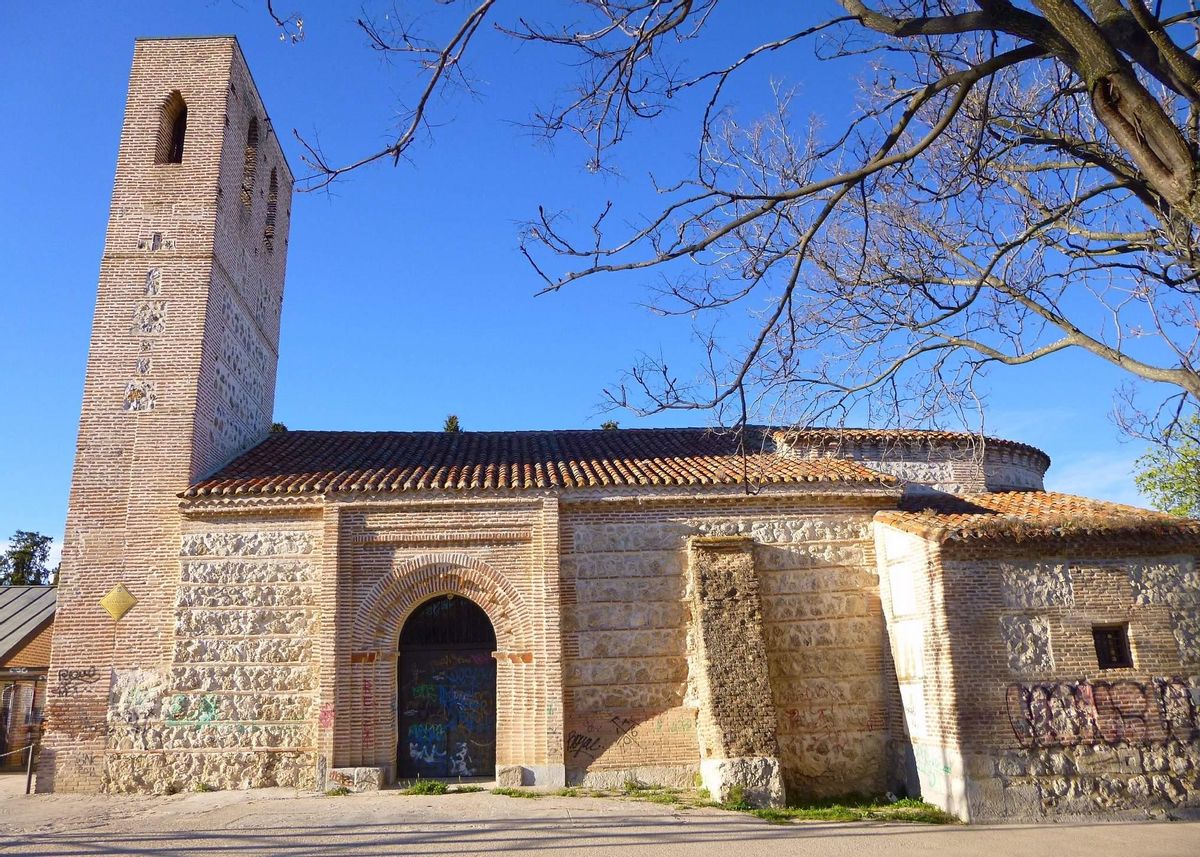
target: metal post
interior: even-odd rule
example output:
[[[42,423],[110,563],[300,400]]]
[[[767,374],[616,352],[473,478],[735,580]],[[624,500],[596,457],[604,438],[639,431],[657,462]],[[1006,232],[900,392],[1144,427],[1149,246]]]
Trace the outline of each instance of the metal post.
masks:
[[[26,790],[25,794],[28,795],[31,793],[31,789],[33,774],[33,763],[34,749],[35,745],[32,741],[28,746],[27,765],[27,775]]]

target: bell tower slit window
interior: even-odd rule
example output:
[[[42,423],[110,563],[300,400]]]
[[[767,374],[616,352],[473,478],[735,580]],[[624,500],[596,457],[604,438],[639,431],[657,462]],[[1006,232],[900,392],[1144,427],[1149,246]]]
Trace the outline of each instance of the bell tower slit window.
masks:
[[[273,252],[278,198],[278,185],[276,168],[272,168],[270,175],[267,200],[267,209],[263,237],[264,243],[268,252]]]
[[[158,136],[156,145],[155,164],[182,164],[187,124],[187,105],[178,90],[171,93],[162,104]]]
[[[243,177],[241,189],[241,200],[244,211],[248,212],[252,205],[252,194],[257,164],[257,152],[259,140],[259,128],[257,118],[252,116],[248,125],[244,154],[244,162]]]

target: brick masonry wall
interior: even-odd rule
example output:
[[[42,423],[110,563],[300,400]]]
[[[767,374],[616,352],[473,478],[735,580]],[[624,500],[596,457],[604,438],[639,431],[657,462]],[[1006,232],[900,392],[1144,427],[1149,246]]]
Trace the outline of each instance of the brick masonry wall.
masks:
[[[567,781],[618,784],[631,774],[647,782],[690,785],[701,764],[697,718],[702,706],[695,663],[697,633],[687,589],[688,541],[692,536],[745,534],[760,595],[771,727],[787,750],[783,772],[803,790],[879,791],[886,765],[881,621],[870,544],[861,537],[873,505],[823,497],[768,500],[733,494],[721,500],[591,499],[478,493],[394,497],[347,495],[293,509],[291,499],[194,504],[187,511],[172,667],[163,679],[161,722],[172,727],[164,755],[195,765],[189,736],[209,735],[213,754],[247,748],[219,743],[239,727],[262,726],[296,762],[287,771],[313,764],[313,783],[332,782],[338,768],[374,768],[387,780],[408,740],[398,733],[396,672],[399,634],[408,615],[426,599],[450,592],[472,599],[490,616],[497,636],[497,769],[511,781],[550,784]],[[281,554],[266,565],[248,550],[276,530],[303,531],[314,541],[311,555]],[[206,772],[216,786],[235,783],[238,766],[253,783],[266,780],[262,759],[238,756],[223,770]],[[205,540],[237,536],[240,554],[214,557]],[[265,688],[238,684],[249,675],[264,676]],[[240,708],[226,701],[253,689]],[[267,709],[287,714],[274,720],[256,713]],[[262,628],[284,623],[264,640]],[[240,576],[249,584],[239,589],[228,584]],[[139,789],[154,784],[139,773]]]
[[[1075,539],[1056,543],[997,546],[962,544],[931,545],[916,537],[881,528],[889,567],[884,582],[885,606],[905,589],[905,565],[915,569],[915,594],[921,601],[911,620],[923,637],[923,716],[906,710],[916,771],[924,795],[970,820],[1138,815],[1200,806],[1200,654],[1197,617],[1200,586],[1193,555],[1145,555],[1146,546]],[[1093,625],[1127,624],[1134,662],[1131,668],[1099,669],[1092,633]],[[914,656],[903,651],[905,610],[889,608],[889,630],[902,680]]]
[[[965,550],[945,551],[942,561],[959,665],[956,684],[972,818],[1145,814],[1200,806],[1200,583],[1194,556],[1132,554],[1101,543],[1089,551],[997,554]],[[1127,623],[1134,666],[1120,669],[1099,669],[1092,626]]]
[[[892,698],[898,728],[891,729],[890,774],[907,795],[917,795],[965,818],[968,809],[960,742],[954,651],[959,642],[951,636],[940,562],[940,546],[919,537],[877,524],[874,528],[880,576],[880,590],[898,693]]]
[[[20,647],[9,653],[7,657],[0,659],[0,667],[48,668],[54,631],[54,623],[52,619],[46,623]]]
[[[119,676],[141,670],[161,671],[173,659],[173,604],[180,572],[178,495],[193,479],[212,470],[266,434],[271,418],[291,179],[276,140],[264,132],[257,151],[259,177],[276,172],[276,235],[272,252],[264,248],[265,201],[243,215],[239,195],[246,159],[246,128],[251,112],[270,125],[233,38],[144,40],[136,42],[96,304],[65,537],[48,706],[47,736],[39,774],[39,789],[60,791],[120,787],[105,771],[113,706],[122,698]],[[166,101],[177,91],[188,106],[182,163],[155,163]],[[119,582],[139,601],[125,618],[115,623],[97,602]]]
[[[386,778],[394,777],[397,754],[409,751],[409,736],[398,735],[397,704],[398,641],[406,618],[425,600],[448,592],[470,598],[490,616],[497,639],[497,770],[509,769],[518,782],[562,783],[562,699],[558,596],[557,501],[554,497],[468,498],[361,503],[354,497],[338,503],[339,536],[337,574],[339,632],[333,645],[336,668],[327,697],[322,700],[322,729],[331,734],[329,767],[382,767]]]

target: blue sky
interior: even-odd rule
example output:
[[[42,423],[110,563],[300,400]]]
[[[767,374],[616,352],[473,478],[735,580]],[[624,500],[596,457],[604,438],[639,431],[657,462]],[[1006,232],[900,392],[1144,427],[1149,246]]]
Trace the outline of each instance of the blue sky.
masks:
[[[673,120],[635,134],[621,155],[622,178],[588,173],[583,148],[566,140],[551,146],[532,137],[520,124],[573,75],[553,53],[521,47],[488,32],[473,64],[479,94],[439,100],[432,142],[416,147],[410,164],[369,168],[325,194],[301,194],[294,200],[275,418],[294,428],[438,430],[446,413],[456,413],[467,430],[598,427],[602,393],[643,350],[682,364],[696,356],[687,321],[659,319],[644,308],[646,278],[594,280],[550,296],[534,297],[538,284],[517,251],[518,225],[544,203],[589,217],[606,198],[632,205],[648,198],[646,176],[653,167],[667,169],[694,146],[694,127]],[[136,36],[234,33],[239,37],[276,129],[317,133],[329,153],[351,157],[388,142],[399,93],[412,91],[413,72],[372,55],[352,22],[357,4],[288,0],[304,16],[307,39],[299,46],[282,45],[259,0],[56,2],[52,19],[43,3],[9,1],[0,6],[0,162],[9,166],[0,196],[0,403],[0,469],[7,489],[0,494],[0,537],[20,527],[62,536],[89,331],[133,42]],[[1085,355],[1061,355],[1030,367],[993,373],[989,390],[987,432],[1034,443],[1054,459],[1047,487],[1127,502],[1139,502],[1129,473],[1142,447],[1122,442],[1109,416],[1120,373]],[[796,85],[801,108],[837,123],[847,112],[850,67],[816,63],[804,47],[768,70]],[[755,15],[725,14],[701,53],[730,60],[732,48],[815,21],[819,5],[761,1]],[[622,426],[706,424],[703,414],[666,414],[643,420],[618,412]],[[736,94],[747,114],[769,96],[766,70]],[[298,146],[287,132],[280,135],[298,173]],[[522,11],[535,16],[541,3],[522,2]]]

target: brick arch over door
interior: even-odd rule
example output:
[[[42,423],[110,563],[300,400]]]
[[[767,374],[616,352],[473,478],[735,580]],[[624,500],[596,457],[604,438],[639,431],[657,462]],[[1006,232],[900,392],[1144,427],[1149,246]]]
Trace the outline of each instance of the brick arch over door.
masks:
[[[421,604],[435,596],[451,594],[468,598],[485,611],[496,634],[498,651],[507,652],[526,650],[531,646],[529,612],[522,596],[505,576],[484,562],[466,553],[441,552],[422,555],[401,562],[370,590],[357,614],[354,629],[354,647],[356,651],[395,651],[405,619]]]
[[[533,689],[527,670],[531,667],[534,630],[526,600],[503,574],[468,553],[434,552],[398,562],[393,569],[367,593],[357,613],[353,630],[353,653],[350,666],[353,699],[338,701],[339,712],[349,706],[361,728],[353,726],[349,730],[350,745],[346,754],[334,752],[339,765],[362,765],[385,768],[393,777],[399,739],[397,715],[397,661],[400,632],[409,615],[426,600],[449,593],[469,599],[485,611],[494,628],[497,644],[497,766],[510,763],[518,752],[520,728],[514,713],[526,707],[523,701]]]

